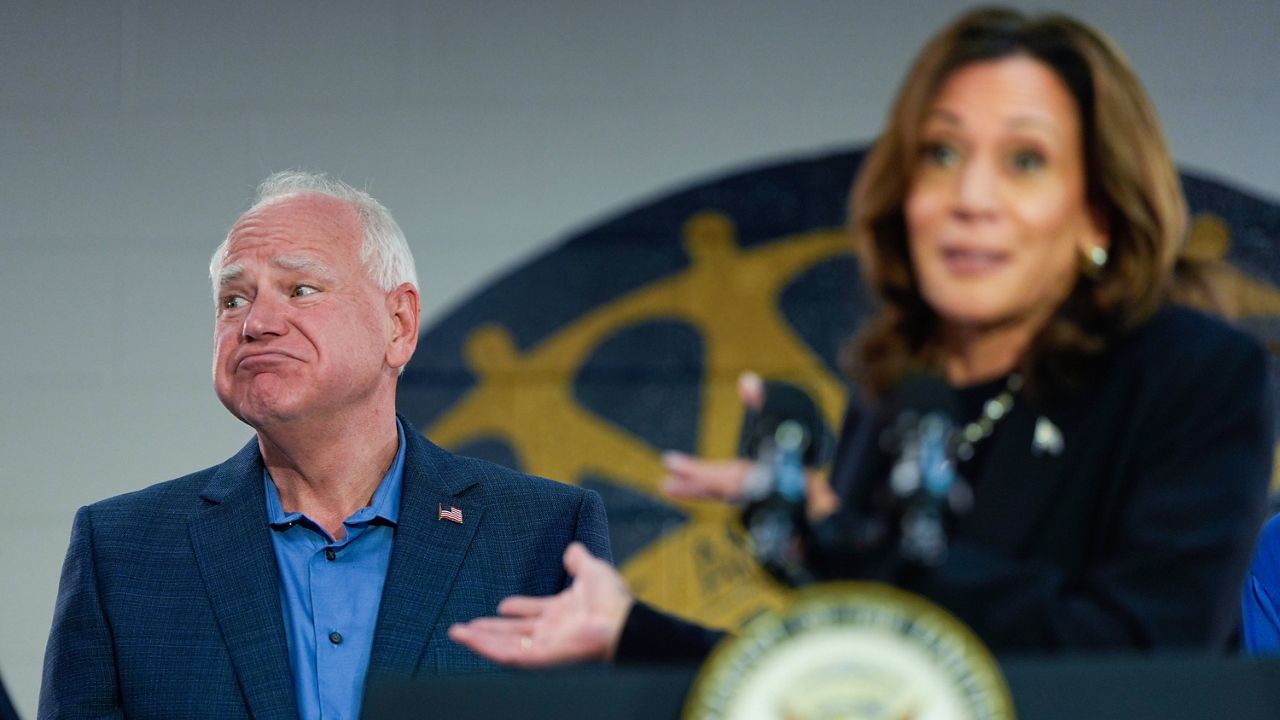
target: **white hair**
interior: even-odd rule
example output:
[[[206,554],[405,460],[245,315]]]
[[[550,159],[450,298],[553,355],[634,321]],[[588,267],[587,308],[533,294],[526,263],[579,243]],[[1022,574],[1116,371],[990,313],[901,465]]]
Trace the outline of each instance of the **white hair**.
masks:
[[[248,214],[265,206],[300,195],[317,194],[331,197],[350,204],[358,212],[363,232],[360,256],[372,279],[382,290],[389,291],[406,282],[418,289],[418,281],[414,259],[403,232],[386,207],[370,195],[326,174],[294,170],[274,173],[259,184],[253,205],[244,214]],[[230,237],[229,233],[215,251],[210,263],[210,275],[216,296],[225,254]]]

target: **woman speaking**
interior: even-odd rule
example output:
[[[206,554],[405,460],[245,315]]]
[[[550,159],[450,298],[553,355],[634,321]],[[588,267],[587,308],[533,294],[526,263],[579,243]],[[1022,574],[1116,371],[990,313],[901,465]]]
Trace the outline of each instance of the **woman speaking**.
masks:
[[[1187,226],[1185,203],[1154,109],[1124,56],[1099,32],[1061,15],[1029,17],[1013,10],[983,9],[964,14],[931,40],[914,62],[852,190],[851,219],[865,276],[881,301],[879,315],[858,338],[849,371],[860,392],[847,414],[831,475],[832,496],[811,496],[807,562],[820,577],[882,580],[926,596],[954,613],[996,650],[1222,648],[1236,625],[1240,586],[1262,514],[1273,452],[1266,352],[1244,334],[1204,314],[1170,304],[1175,263]],[[706,653],[717,635],[635,603],[618,573],[580,548],[570,548],[565,563],[577,582],[560,596],[505,600],[496,616],[453,627],[452,638],[501,663],[532,666],[587,659],[673,659]],[[912,406],[930,383],[942,387],[957,439],[947,446],[955,483],[931,513],[921,514],[919,487],[900,466],[922,408]],[[741,493],[745,465],[683,458],[671,463],[673,489],[682,495],[733,499]],[[920,517],[935,518],[934,534],[920,535]]]

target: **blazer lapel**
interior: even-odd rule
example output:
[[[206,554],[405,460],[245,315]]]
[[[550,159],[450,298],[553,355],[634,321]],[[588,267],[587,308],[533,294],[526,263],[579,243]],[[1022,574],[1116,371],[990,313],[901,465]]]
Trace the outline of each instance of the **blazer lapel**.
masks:
[[[481,521],[485,509],[483,493],[472,491],[464,499],[457,496],[478,482],[465,472],[459,460],[422,437],[403,416],[407,448],[399,517],[392,554],[384,587],[370,662],[369,674],[407,675],[415,672],[431,638],[440,613],[460,570],[463,559]],[[439,518],[439,505],[457,507],[462,510],[463,523]]]
[[[261,461],[256,439],[220,467],[202,495],[211,505],[190,524],[189,532],[195,556],[215,616],[230,655],[251,715],[260,718],[297,718],[297,712],[278,588],[278,572],[266,521]]]

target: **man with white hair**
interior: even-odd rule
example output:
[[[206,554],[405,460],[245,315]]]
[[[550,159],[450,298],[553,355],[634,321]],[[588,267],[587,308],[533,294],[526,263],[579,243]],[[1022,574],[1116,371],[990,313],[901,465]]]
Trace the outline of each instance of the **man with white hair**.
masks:
[[[210,262],[216,308],[213,377],[216,394],[231,413],[255,429],[256,435],[238,454],[218,466],[80,509],[74,523],[45,661],[39,717],[358,718],[366,677],[482,668],[486,662],[445,637],[450,624],[493,613],[499,600],[511,594],[547,595],[568,585],[561,556],[575,539],[606,560],[610,553],[603,507],[597,494],[449,453],[429,442],[395,412],[395,387],[418,342],[419,294],[412,255],[400,229],[385,208],[367,194],[322,175],[282,172],[263,181],[256,203],[237,221]]]

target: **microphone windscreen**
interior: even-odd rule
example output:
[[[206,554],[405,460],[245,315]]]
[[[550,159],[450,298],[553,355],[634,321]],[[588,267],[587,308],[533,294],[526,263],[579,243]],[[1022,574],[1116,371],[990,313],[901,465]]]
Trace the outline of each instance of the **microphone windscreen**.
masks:
[[[739,446],[739,455],[751,458],[758,458],[761,441],[766,438],[772,438],[780,425],[789,420],[799,423],[806,432],[809,442],[803,453],[802,460],[806,466],[816,466],[823,460],[822,455],[829,433],[816,402],[807,392],[790,383],[769,380],[765,382],[764,402],[759,411],[748,409],[742,425]]]

